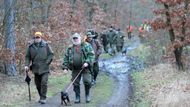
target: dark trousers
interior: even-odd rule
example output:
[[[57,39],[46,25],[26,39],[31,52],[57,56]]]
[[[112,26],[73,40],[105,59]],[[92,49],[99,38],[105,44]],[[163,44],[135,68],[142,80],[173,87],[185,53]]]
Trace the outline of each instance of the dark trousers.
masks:
[[[131,32],[128,32],[128,39],[131,39],[132,35],[131,36]]]
[[[121,52],[123,47],[124,46],[116,46],[117,52]]]
[[[99,65],[97,60],[93,65],[93,70],[92,77],[93,75],[92,79],[94,79],[96,81],[97,76],[99,72]]]
[[[37,90],[39,94],[41,100],[45,100],[46,99],[47,89],[48,77],[49,73],[45,73],[40,75],[36,74],[35,73],[35,77],[34,77]]]
[[[107,44],[103,44],[103,48],[106,53],[108,53],[108,49]]]

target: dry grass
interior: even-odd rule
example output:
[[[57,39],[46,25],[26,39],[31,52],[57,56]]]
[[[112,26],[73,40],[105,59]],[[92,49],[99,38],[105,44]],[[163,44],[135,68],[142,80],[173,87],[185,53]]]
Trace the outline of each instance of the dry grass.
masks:
[[[142,92],[146,93],[145,95],[146,99],[150,100],[151,104],[151,107],[190,107],[190,78],[189,74],[187,72],[177,71],[172,65],[168,64],[160,64],[156,66],[154,66],[152,67],[146,70],[145,69],[144,81],[145,81],[143,85],[144,87],[142,90]]]
[[[21,107],[27,104],[28,102],[29,104],[28,97],[28,89],[27,85],[24,81],[24,76],[13,77],[9,77],[3,74],[0,74],[0,96],[1,94],[0,101],[0,107]],[[31,91],[32,97],[32,102],[34,102],[33,100],[36,99],[38,99],[38,96],[33,82],[31,82]]]
[[[39,100],[39,97],[37,92],[36,87],[34,83],[34,79],[33,74],[32,75],[30,71],[30,77],[32,77],[31,86],[30,84],[31,92],[31,97],[32,101],[30,103],[28,100],[28,87],[25,81],[24,80],[25,77],[24,76],[10,77],[0,73],[0,96],[1,94],[0,101],[0,107],[24,107],[28,104],[33,103]],[[65,75],[60,71],[62,70],[53,69],[57,71],[55,72],[51,72],[51,74],[49,77],[49,81],[48,86],[49,84],[48,91],[48,97],[49,97],[53,96],[56,92],[57,91],[63,89],[64,85],[68,82],[64,79],[67,79],[67,76],[63,76]],[[52,85],[52,82],[56,81],[58,79],[60,80],[56,83]],[[62,84],[58,84],[61,82],[62,82]],[[53,91],[52,88],[55,88]],[[55,78],[56,77],[58,78]]]

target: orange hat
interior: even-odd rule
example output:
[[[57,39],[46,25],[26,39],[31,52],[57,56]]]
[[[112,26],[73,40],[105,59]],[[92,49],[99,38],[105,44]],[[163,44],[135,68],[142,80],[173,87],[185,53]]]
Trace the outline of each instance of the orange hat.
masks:
[[[33,36],[38,37],[42,37],[42,33],[40,32],[35,32],[35,35]]]

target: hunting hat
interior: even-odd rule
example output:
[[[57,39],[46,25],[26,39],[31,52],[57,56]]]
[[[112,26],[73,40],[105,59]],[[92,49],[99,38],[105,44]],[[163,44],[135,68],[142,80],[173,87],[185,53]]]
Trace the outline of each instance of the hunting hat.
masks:
[[[86,33],[87,37],[95,37],[95,35],[94,35],[90,32],[88,32]]]
[[[34,37],[42,37],[42,33],[40,32],[35,32]]]

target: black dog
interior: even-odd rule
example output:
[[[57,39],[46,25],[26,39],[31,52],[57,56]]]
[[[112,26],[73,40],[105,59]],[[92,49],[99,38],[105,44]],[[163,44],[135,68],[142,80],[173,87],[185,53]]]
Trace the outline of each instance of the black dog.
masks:
[[[122,55],[127,55],[127,49],[125,48],[123,48],[122,53]]]
[[[70,102],[69,96],[67,92],[61,92],[61,103],[63,106],[63,102],[64,102],[66,106],[69,105],[71,105]]]

